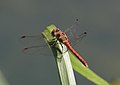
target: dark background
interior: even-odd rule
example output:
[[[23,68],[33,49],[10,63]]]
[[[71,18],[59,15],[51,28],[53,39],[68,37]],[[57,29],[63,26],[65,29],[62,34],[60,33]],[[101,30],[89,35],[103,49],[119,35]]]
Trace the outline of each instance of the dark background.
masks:
[[[21,44],[19,41],[20,36],[23,34],[30,34],[28,35],[40,34],[44,29],[47,25],[54,24],[58,26],[63,30],[68,27],[72,25],[76,17],[80,18],[80,29],[83,30],[87,31],[88,33],[87,37],[82,41],[80,46],[76,48],[78,52],[82,54],[84,58],[88,63],[90,68],[103,78],[108,81],[115,78],[119,78],[120,74],[120,37],[119,39],[120,33],[120,0],[99,0],[101,1],[95,0],[0,0],[0,69],[4,74],[10,84],[11,85],[60,85],[56,66],[55,61],[53,56],[33,55],[27,55],[21,52],[21,48],[22,48]],[[94,84],[75,72],[76,78],[78,85],[94,85]]]

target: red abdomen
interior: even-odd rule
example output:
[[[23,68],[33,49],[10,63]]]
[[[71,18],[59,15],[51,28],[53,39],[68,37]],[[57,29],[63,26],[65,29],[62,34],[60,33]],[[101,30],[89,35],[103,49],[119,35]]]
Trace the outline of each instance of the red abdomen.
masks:
[[[66,42],[64,43],[68,48],[79,60],[87,67],[88,67],[88,65],[86,61],[73,49],[69,43],[70,42]]]

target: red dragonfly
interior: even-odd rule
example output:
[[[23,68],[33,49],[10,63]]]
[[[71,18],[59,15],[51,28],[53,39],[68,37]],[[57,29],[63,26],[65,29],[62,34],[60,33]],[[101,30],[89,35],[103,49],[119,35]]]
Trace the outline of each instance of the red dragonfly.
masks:
[[[59,28],[54,28],[56,29],[52,29],[54,30],[50,33],[55,37],[56,37],[58,41],[59,41],[65,45],[66,45],[67,48],[80,60],[84,65],[84,66],[88,67],[88,65],[86,61],[73,49],[68,40],[68,37],[66,33],[61,31]],[[37,45],[24,48],[24,51],[26,51],[30,49],[31,49],[35,48],[33,49],[37,48],[36,49],[40,47],[44,47],[45,45],[44,43],[42,46],[40,45],[41,46]],[[83,38],[87,33],[88,32],[85,32],[80,35],[78,37],[77,35],[76,42],[79,38],[79,40]],[[25,35],[21,37],[22,39],[29,38],[33,38],[37,37],[40,38],[40,36],[25,36]],[[78,21],[78,20],[77,19],[77,21]],[[41,36],[41,38],[42,38],[42,37]],[[38,38],[38,40],[39,40],[39,39]],[[42,43],[43,43],[43,42],[42,41]]]
[[[86,61],[73,49],[68,40],[68,38],[65,32],[63,32],[58,28],[54,29],[53,28],[52,35],[57,38],[57,40],[58,40],[62,43],[67,46],[67,48],[80,60],[87,68],[88,66],[88,65]],[[84,32],[84,34],[87,34],[87,32]]]

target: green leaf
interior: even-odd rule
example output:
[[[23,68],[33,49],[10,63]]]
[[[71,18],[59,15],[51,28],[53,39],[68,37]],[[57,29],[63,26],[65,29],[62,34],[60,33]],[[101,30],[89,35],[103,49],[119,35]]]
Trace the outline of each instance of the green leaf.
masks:
[[[94,72],[88,68],[83,65],[69,50],[70,59],[74,70],[76,71],[81,75],[85,77],[89,80],[98,85],[109,85],[109,83],[103,79]]]
[[[56,25],[51,25],[47,27],[47,30],[46,28],[42,34],[44,35],[45,39],[52,51],[54,55],[58,70],[61,84],[64,85],[76,85],[76,83],[72,67],[69,56],[68,52],[63,53],[65,50],[66,52],[66,46],[64,44],[60,44],[60,42],[59,41],[55,42],[57,40],[54,41],[55,38],[51,35],[52,28],[53,29],[57,28],[54,26]],[[55,45],[49,45],[49,43],[55,43]]]

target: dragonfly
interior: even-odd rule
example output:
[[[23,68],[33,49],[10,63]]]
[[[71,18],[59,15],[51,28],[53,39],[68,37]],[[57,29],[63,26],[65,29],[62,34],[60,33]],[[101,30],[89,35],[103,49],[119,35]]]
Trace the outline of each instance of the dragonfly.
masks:
[[[75,51],[69,42],[69,38],[68,40],[69,36],[67,36],[66,32],[61,31],[60,29],[56,27],[57,28],[53,29],[51,33],[53,37],[57,37],[56,38],[59,42],[64,44],[76,57],[80,60],[85,67],[88,67],[88,65],[86,61]],[[41,45],[39,45],[27,47],[26,47],[22,50],[25,51],[35,48],[34,49],[36,48],[48,46],[44,44]],[[76,38],[76,43],[77,41],[77,40],[81,40],[82,38],[86,36],[87,32],[84,32],[82,33],[78,36]],[[20,39],[30,38],[37,37],[35,36],[28,36],[24,35],[20,37],[22,38]],[[69,31],[70,35],[72,33],[70,29]],[[38,37],[40,38],[39,35]],[[41,36],[41,38],[42,38],[42,37]],[[72,40],[72,39],[71,38],[71,40]],[[73,40],[74,40],[74,39],[73,38]],[[42,41],[42,43],[43,43],[43,42]],[[52,44],[51,43],[51,45],[52,45]]]
[[[88,65],[86,61],[73,49],[68,40],[68,38],[65,32],[63,32],[58,28],[54,28],[56,29],[52,29],[54,30],[50,33],[55,37],[56,37],[58,41],[64,44],[75,56],[87,67],[88,67]],[[84,34],[87,34],[87,32],[84,32]]]

